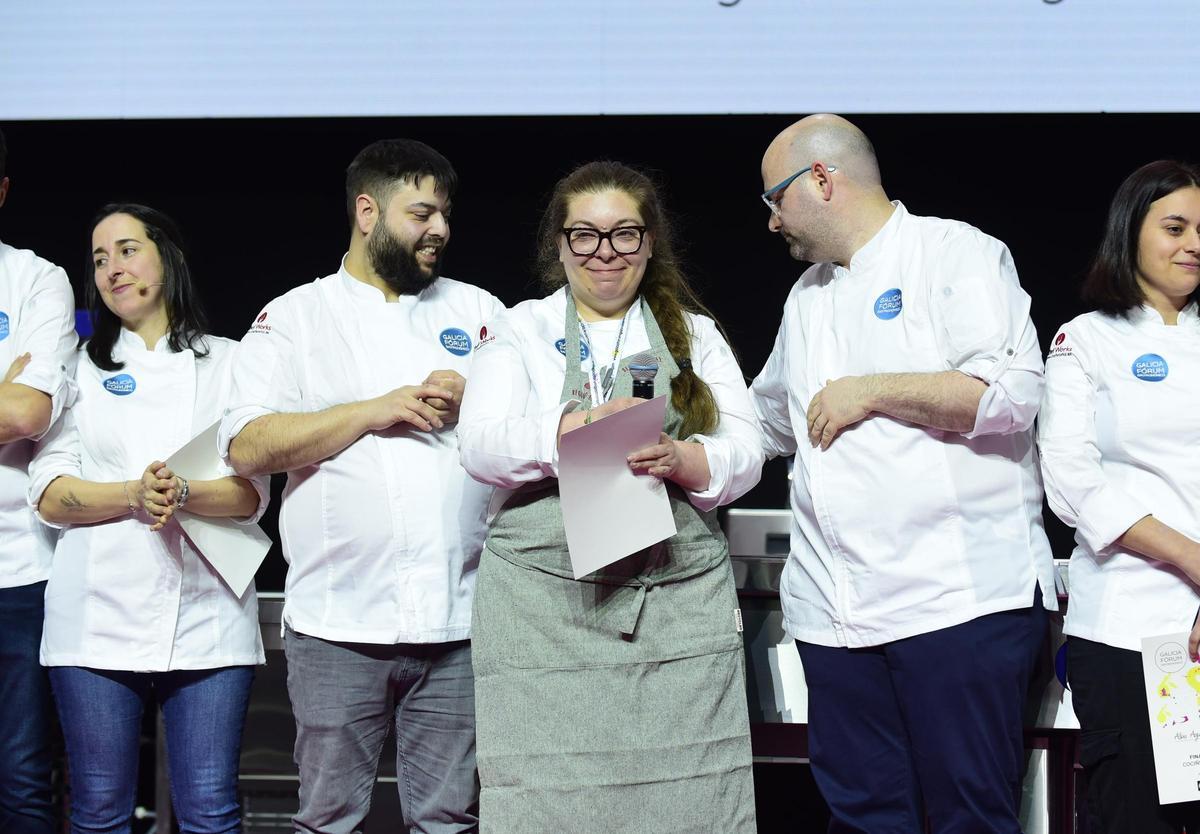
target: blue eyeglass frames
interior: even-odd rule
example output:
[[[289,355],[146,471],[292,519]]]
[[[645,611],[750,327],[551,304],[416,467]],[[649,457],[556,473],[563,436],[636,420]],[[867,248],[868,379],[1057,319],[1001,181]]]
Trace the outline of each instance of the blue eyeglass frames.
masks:
[[[809,165],[791,175],[763,193],[761,198],[774,215],[778,216],[780,212],[778,203],[783,193],[793,181],[802,175],[812,170],[813,165]],[[825,168],[830,172],[836,172],[837,168],[831,165]]]

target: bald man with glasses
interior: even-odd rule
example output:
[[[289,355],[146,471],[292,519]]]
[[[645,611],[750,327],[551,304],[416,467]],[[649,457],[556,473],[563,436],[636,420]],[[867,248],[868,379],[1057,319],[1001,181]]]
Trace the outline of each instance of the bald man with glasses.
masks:
[[[1029,676],[1046,629],[1042,596],[1054,608],[1052,562],[1041,519],[1042,494],[1031,432],[1044,381],[1040,349],[1010,254],[1001,242],[962,222],[912,215],[884,192],[873,147],[863,132],[841,117],[819,114],[793,124],[772,141],[761,162],[770,229],[783,237],[793,258],[812,263],[791,291],[773,352],[751,389],[767,456],[793,455],[791,549],[781,588],[786,630],[795,638],[809,687],[810,753],[814,775],[833,815],[829,831],[909,834],[924,830],[926,816],[935,832],[1016,833],[1024,755],[1021,717]]]

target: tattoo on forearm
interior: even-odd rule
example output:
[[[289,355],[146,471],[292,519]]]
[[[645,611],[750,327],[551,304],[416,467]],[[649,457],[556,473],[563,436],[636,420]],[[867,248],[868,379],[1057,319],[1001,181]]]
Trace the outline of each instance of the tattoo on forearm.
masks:
[[[60,503],[65,509],[75,511],[87,509],[87,505],[75,495],[74,491],[68,491],[68,493],[60,498]]]

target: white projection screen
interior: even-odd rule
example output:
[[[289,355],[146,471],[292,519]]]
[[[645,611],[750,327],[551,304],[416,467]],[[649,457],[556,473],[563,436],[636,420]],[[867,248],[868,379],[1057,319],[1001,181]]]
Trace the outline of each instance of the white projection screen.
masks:
[[[1061,112],[1186,112],[1200,109],[1196,34],[1200,29],[1200,3],[1157,0],[602,0],[598,2],[510,0],[192,0],[3,0],[0,4],[0,119],[221,117],[798,113],[828,110],[851,113]]]

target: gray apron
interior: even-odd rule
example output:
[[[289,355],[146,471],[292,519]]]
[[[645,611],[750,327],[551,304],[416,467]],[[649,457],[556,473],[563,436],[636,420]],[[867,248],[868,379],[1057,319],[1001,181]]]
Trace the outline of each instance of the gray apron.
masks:
[[[572,577],[556,479],[547,479],[514,494],[493,520],[477,576],[472,631],[477,713],[477,759],[481,783],[481,831],[502,834],[526,832],[755,832],[755,818],[742,640],[736,626],[737,601],[726,541],[712,512],[698,512],[679,487],[667,484],[678,534],[576,582]],[[574,302],[568,292],[565,328],[567,365],[561,399],[587,398],[585,373],[579,368],[580,335]],[[680,372],[648,307],[641,301],[651,351],[659,360],[654,395],[669,394],[671,379]],[[613,397],[632,396],[632,379],[625,359],[617,374]],[[668,402],[664,431],[677,438],[682,418]]]

